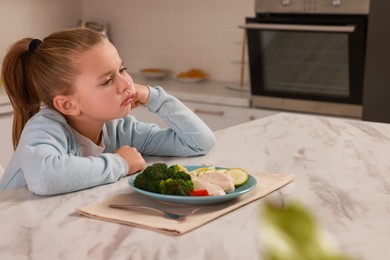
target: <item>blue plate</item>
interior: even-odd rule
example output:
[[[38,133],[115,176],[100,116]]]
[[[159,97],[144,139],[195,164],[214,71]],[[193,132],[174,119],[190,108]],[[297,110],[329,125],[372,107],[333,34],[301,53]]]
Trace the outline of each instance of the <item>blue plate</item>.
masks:
[[[140,189],[134,186],[134,181],[136,177],[139,173],[133,175],[129,177],[128,183],[135,191],[151,198],[155,200],[176,204],[189,204],[193,205],[208,204],[213,204],[222,202],[234,199],[246,193],[247,193],[255,188],[257,183],[255,178],[249,174],[248,181],[244,184],[237,188],[232,192],[225,195],[215,196],[188,196],[168,195],[151,192]],[[192,171],[198,168],[205,167],[203,166],[188,166],[184,167],[189,171]]]

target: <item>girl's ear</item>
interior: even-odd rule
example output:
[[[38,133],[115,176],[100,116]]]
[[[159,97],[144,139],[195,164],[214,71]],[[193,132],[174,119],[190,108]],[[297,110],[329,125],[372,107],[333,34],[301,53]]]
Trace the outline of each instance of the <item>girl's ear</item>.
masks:
[[[72,98],[72,96],[58,95],[54,97],[53,102],[54,107],[61,113],[65,115],[76,116],[80,115],[82,113],[81,112],[78,108],[78,107]]]

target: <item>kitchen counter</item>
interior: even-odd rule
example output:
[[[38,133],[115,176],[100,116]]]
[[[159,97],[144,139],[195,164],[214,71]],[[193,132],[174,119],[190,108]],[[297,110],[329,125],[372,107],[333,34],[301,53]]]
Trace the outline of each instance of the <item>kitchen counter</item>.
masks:
[[[250,93],[247,88],[246,91],[241,91],[229,88],[229,86],[234,86],[234,83],[228,82],[204,80],[203,82],[193,83],[180,82],[179,80],[169,77],[161,80],[153,80],[147,79],[141,75],[137,74],[130,74],[135,82],[141,84],[153,86],[161,86],[170,94],[181,100],[215,104],[245,107],[250,107]]]
[[[282,113],[215,132],[218,145],[206,156],[190,158],[147,157],[147,163],[162,161],[168,164],[198,165],[204,163],[228,167],[244,167],[250,172],[293,173],[297,176],[294,182],[274,193],[288,203],[296,200],[311,209],[319,224],[331,234],[343,250],[359,259],[390,259],[390,249],[388,243],[390,236],[390,162],[388,155],[390,144],[390,125],[353,120],[287,113]],[[119,182],[69,194],[50,197],[41,197],[30,194],[24,187],[0,193],[0,259],[236,259],[261,259],[258,234],[262,232],[257,221],[258,206],[263,200],[252,203],[217,219],[184,235],[175,237],[147,230],[84,217],[74,212],[76,208],[129,191],[126,177]]]

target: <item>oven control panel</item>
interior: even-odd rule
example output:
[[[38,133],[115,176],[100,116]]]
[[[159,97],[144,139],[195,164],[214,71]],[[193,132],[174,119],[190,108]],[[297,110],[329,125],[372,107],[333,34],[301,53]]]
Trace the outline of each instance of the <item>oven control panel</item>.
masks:
[[[255,9],[256,13],[307,13],[330,14],[368,14],[369,10],[370,0],[255,0]]]

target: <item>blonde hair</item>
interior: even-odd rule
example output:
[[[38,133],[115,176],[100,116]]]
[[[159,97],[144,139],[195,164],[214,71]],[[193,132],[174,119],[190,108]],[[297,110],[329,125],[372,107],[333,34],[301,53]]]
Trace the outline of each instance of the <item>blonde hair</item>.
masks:
[[[103,35],[91,29],[74,29],[56,32],[43,39],[35,50],[29,50],[29,46],[33,38],[25,38],[13,44],[3,60],[1,75],[5,89],[13,107],[14,113],[14,117],[12,135],[14,149],[16,149],[23,129],[28,120],[39,111],[42,103],[48,107],[54,109],[53,98],[57,95],[68,95],[73,93],[74,80],[78,74],[78,67],[77,60],[80,55],[105,39]]]

